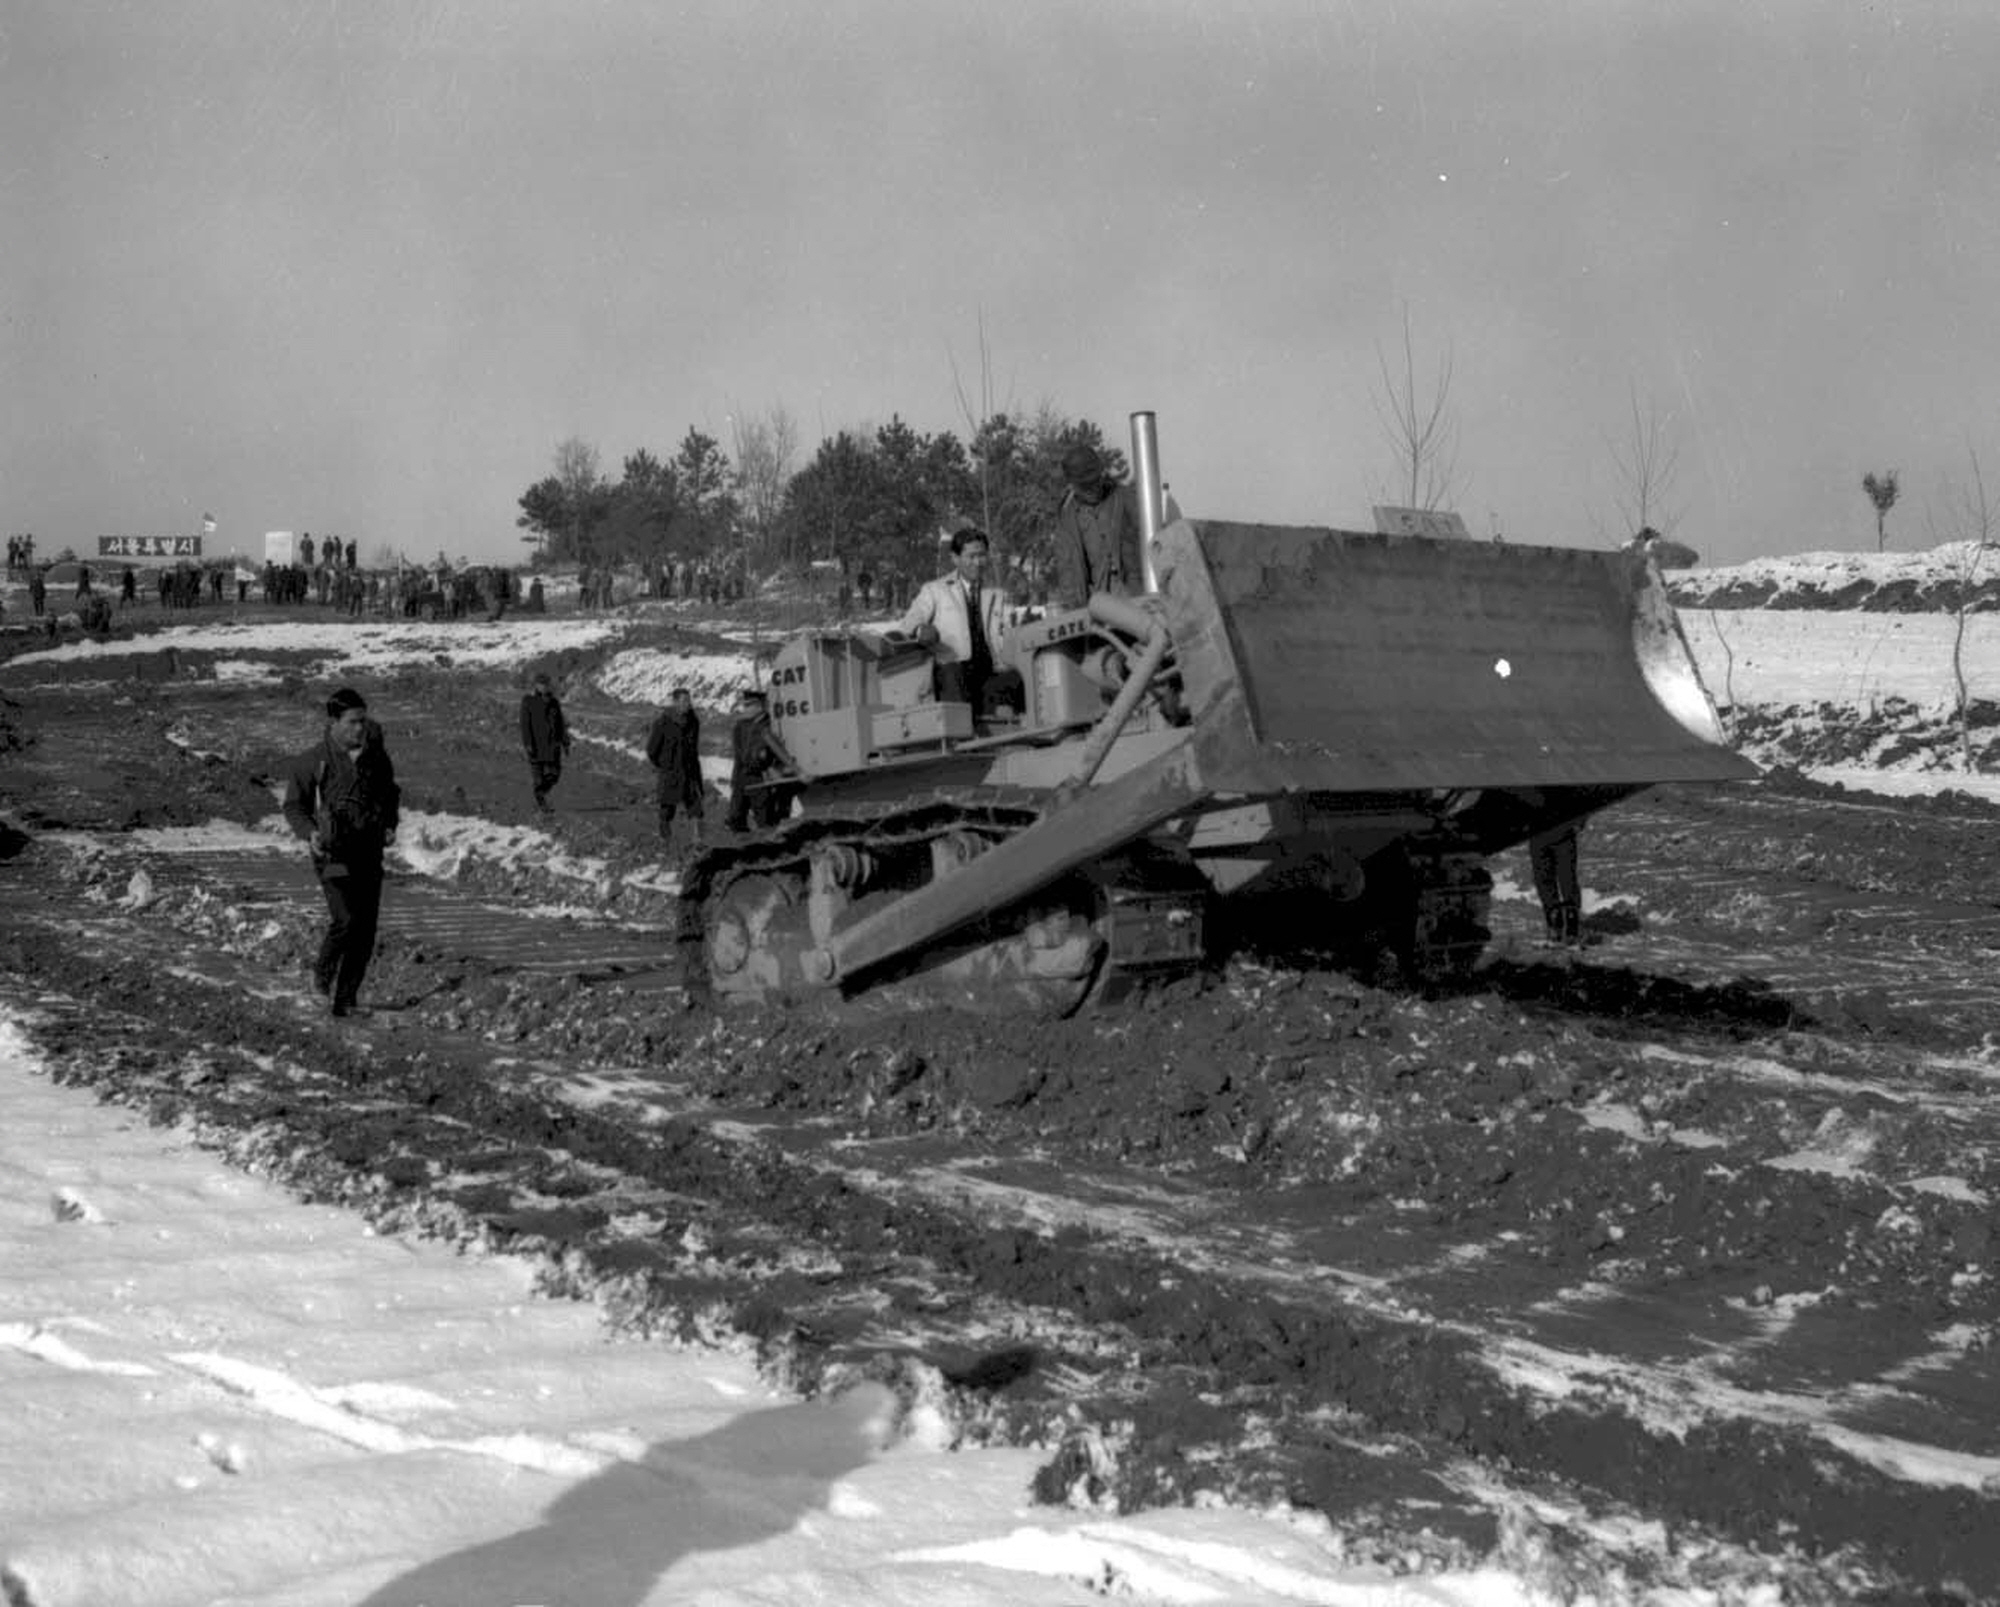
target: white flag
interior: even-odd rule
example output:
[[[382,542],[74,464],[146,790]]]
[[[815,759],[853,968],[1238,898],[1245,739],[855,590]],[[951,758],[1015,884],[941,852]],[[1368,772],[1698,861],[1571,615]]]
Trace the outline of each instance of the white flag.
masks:
[[[217,526],[215,519],[211,514],[204,513],[203,518],[203,525],[204,533],[211,535],[216,532]]]

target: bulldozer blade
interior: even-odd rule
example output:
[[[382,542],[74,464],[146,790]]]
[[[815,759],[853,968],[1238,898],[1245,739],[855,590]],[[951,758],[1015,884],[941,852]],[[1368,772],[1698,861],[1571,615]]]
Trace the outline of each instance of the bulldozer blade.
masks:
[[[1184,520],[1162,531],[1156,550],[1184,697],[1198,717],[1211,705],[1238,695],[1248,726],[1238,733],[1236,771],[1209,773],[1219,791],[1249,793],[1578,786],[1626,789],[1661,782],[1743,779],[1759,772],[1729,748],[1655,570],[1633,554]]]

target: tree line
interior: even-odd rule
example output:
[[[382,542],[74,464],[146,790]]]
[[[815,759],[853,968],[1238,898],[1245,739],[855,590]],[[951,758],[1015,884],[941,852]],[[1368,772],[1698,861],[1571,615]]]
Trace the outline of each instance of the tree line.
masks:
[[[1106,442],[1099,427],[1045,404],[1028,415],[990,412],[963,439],[951,430],[924,433],[897,415],[880,426],[843,429],[822,440],[808,461],[797,463],[797,428],[783,408],[733,422],[732,450],[693,426],[666,459],[642,448],[626,456],[616,479],[604,474],[597,448],[575,436],[557,445],[552,472],[521,494],[517,524],[547,562],[654,565],[684,561],[742,565],[759,574],[830,560],[849,572],[897,570],[927,577],[935,564],[940,536],[969,523],[987,531],[1002,561],[1039,573],[1048,563],[1048,535],[1065,488],[1060,460],[1074,445],[1089,445],[1121,479],[1127,471],[1125,453]]]

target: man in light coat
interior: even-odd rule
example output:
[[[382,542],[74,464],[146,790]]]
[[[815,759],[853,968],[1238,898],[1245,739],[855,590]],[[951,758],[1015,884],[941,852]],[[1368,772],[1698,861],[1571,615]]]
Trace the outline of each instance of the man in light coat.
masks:
[[[985,576],[990,550],[989,537],[976,527],[965,527],[952,535],[953,572],[923,585],[894,629],[923,643],[933,654],[936,698],[969,703],[976,718],[983,714],[983,698],[995,673],[995,651],[1006,635],[1007,600],[999,586],[986,584]]]

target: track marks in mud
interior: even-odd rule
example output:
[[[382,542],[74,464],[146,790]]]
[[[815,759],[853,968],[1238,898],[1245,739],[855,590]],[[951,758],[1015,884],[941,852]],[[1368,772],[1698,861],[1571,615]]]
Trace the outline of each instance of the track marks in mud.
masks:
[[[1686,1394],[1688,1357],[1714,1351],[1712,1376],[1746,1395],[1826,1400],[1842,1433],[1949,1448],[1981,1431],[1993,1298],[1977,1233],[1993,1183],[1980,1115],[1986,1074],[1963,991],[1956,1016],[1838,983],[1850,956],[1920,986],[1979,982],[1896,935],[1923,918],[1915,893],[1896,919],[1800,926],[1785,912],[1842,873],[1840,854],[1822,855],[1801,894],[1749,866],[1788,836],[1785,821],[1718,806],[1671,855],[1609,817],[1586,838],[1586,880],[1640,891],[1632,920],[1578,960],[1540,956],[1503,929],[1498,964],[1468,993],[1417,999],[1319,973],[1237,964],[1219,986],[1173,990],[1120,1017],[993,1032],[991,1022],[693,1024],[657,989],[503,970],[455,947],[447,930],[392,929],[375,983],[407,1009],[342,1035],[285,997],[314,937],[310,888],[235,927],[219,902],[52,917],[98,945],[46,974],[147,1014],[176,1063],[136,1033],[104,1084],[141,1088],[158,1108],[254,1124],[252,1153],[381,1216],[543,1249],[553,1286],[612,1298],[632,1323],[758,1335],[799,1380],[916,1353],[952,1374],[966,1430],[1110,1445],[1086,1478],[1108,1499],[1311,1493],[1338,1513],[1378,1503],[1381,1534],[1416,1521],[1382,1486],[1444,1501],[1441,1469],[1515,1462],[1611,1491],[1645,1486],[1647,1509],[1688,1517],[1740,1502],[1733,1532],[1832,1549],[1845,1507],[1797,1482],[1828,1466],[1880,1508],[1866,1541],[1873,1556],[1917,1558],[1930,1535],[1977,1532],[1980,1506],[1913,1505],[1858,1444],[1851,1459],[1797,1423],[1731,1407],[1690,1447],[1647,1418],[1648,1392],[1618,1396],[1596,1369],[1645,1362]],[[1202,1195],[1238,1233],[1214,1251],[1090,1220],[1070,1196],[1123,1166]],[[1056,1207],[1037,1207],[985,1159],[971,1173],[1016,1205],[998,1222],[993,1197],[884,1198],[885,1157],[921,1144],[1045,1166]],[[1701,907],[1713,886],[1681,873],[1690,844],[1782,916],[1769,929]],[[1556,1391],[1497,1372],[1485,1342],[1497,1333],[1561,1361],[1576,1377]],[[186,977],[120,993],[134,939],[150,951],[188,942]],[[1928,863],[1893,833],[1875,904],[1903,898]],[[1785,987],[1747,981],[1746,961],[1816,932]],[[1325,1341],[1329,1309],[1382,1365],[1341,1371],[1347,1350]],[[1236,1278],[1261,1253],[1295,1289]],[[1534,1428],[1551,1401],[1576,1418],[1561,1434]],[[1248,1298],[1205,1304],[1189,1288],[1205,1281]],[[1459,1507],[1462,1533],[1491,1535],[1490,1519]],[[1434,1343],[1390,1361],[1408,1330]],[[232,1034],[244,1058],[198,1045]],[[1767,1437],[1731,1438],[1732,1414]]]
[[[802,1379],[917,1352],[959,1381],[967,1432],[1062,1438],[1049,1478],[1065,1488],[1089,1433],[1062,1430],[1075,1411],[1117,1450],[1095,1473],[1097,1498],[1131,1504],[1212,1493],[1293,1499],[1368,1518],[1382,1534],[1410,1533],[1421,1510],[1476,1550],[1492,1541],[1490,1517],[1446,1498],[1442,1462],[1504,1460],[1521,1472],[1584,1478],[1611,1495],[1657,1502],[1739,1533],[1754,1480],[1826,1469],[1787,1444],[1785,1427],[1708,1421],[1692,1436],[1650,1425],[1608,1391],[1541,1399],[1493,1370],[1471,1325],[1436,1311],[1413,1282],[1374,1312],[1320,1283],[1284,1293],[1190,1255],[1189,1235],[1124,1233],[1084,1212],[1067,1220],[1024,1207],[996,1222],[992,1197],[952,1201],[909,1188],[880,1193],[854,1165],[870,1142],[821,1087],[815,1114],[761,1098],[768,1114],[725,1125],[685,1119],[690,1090],[711,1092],[754,1064],[765,1096],[806,1085],[768,1081],[770,1063],[886,1066],[896,1034],[822,1028],[811,1046],[721,1025],[680,1047],[665,1111],[636,1121],[653,1085],[638,1069],[568,1092],[535,1067],[501,1068],[476,1040],[384,1027],[347,1034],[252,997],[225,1006],[238,1052],[158,1058],[163,1040],[192,1048],[172,1004],[201,983],[85,966],[100,985],[92,1022],[69,1021],[79,1074],[101,1056],[105,1080],[169,1118],[190,1113],[252,1135],[239,1147],[319,1195],[361,1205],[385,1220],[451,1226],[550,1257],[550,1287],[611,1298],[635,1325],[664,1324],[698,1338],[744,1330],[764,1342]],[[1307,984],[1275,979],[1319,1035],[1344,1018],[1356,1044],[1383,1048],[1372,1074],[1390,1097],[1441,1090],[1461,1006],[1490,1034],[1489,1002],[1400,1000],[1356,994],[1344,1012]],[[1806,1516],[1751,1523],[1751,1539],[1827,1546],[1852,1517],[1847,1500],[1798,1493]],[[1842,1484],[1926,1532],[1957,1522],[1945,1494],[1893,1491],[1857,1464]],[[930,1058],[891,1073],[914,1083],[948,1069],[956,1027],[932,1022]],[[1127,1091],[1162,1068],[1142,1064],[1130,1022],[1109,1032],[1131,1069],[1109,1085]],[[1443,1128],[1481,1133],[1498,1117],[1441,1100]],[[1246,1022],[1223,1014],[1190,1053],[1247,1035]],[[1386,1497],[1379,1465],[1382,1438],[1405,1449]],[[1574,1087],[1534,1094],[1545,1113],[1570,1109]],[[107,1026],[128,1009],[135,1024],[122,1043],[107,1043]],[[1030,1118],[1034,1099],[998,1106],[1011,1122]],[[38,953],[53,982],[78,967]],[[1190,1184],[1216,1181],[1208,1163],[1186,1169]],[[1190,1115],[1185,1087],[1160,1108]],[[1521,1091],[1519,1044],[1506,1086]],[[1409,1203],[1370,1195],[1397,1218]],[[166,1033],[139,1028],[138,1018],[165,1018]],[[921,1131],[956,1142],[949,1123]]]

